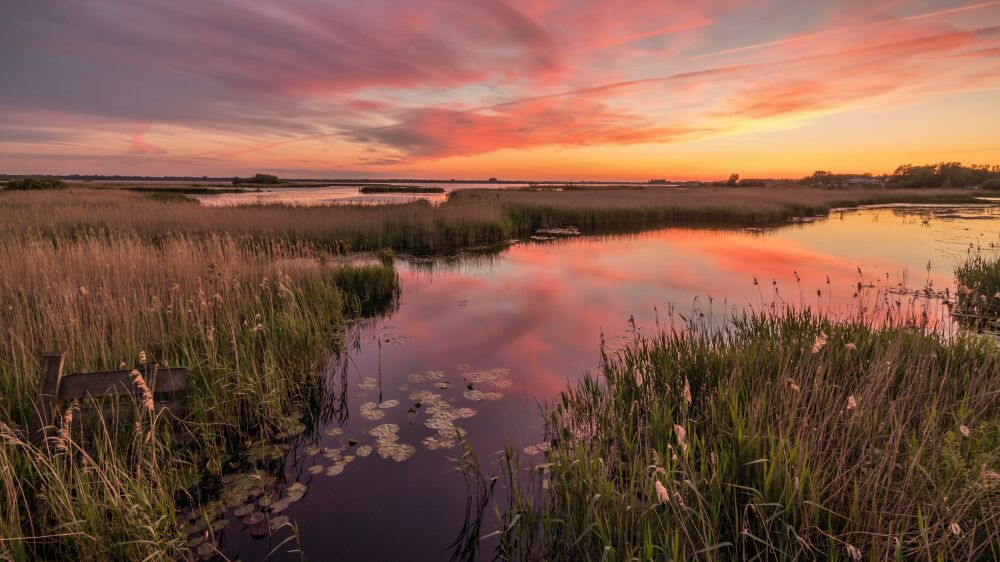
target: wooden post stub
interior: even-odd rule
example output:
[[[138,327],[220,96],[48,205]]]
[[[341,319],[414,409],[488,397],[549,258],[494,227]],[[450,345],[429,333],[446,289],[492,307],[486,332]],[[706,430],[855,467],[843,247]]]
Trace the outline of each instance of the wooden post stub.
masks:
[[[38,438],[44,438],[44,427],[51,425],[56,413],[56,408],[59,404],[59,392],[63,371],[65,356],[64,351],[54,353],[47,353],[42,356],[42,366],[35,406],[39,424],[36,434]]]

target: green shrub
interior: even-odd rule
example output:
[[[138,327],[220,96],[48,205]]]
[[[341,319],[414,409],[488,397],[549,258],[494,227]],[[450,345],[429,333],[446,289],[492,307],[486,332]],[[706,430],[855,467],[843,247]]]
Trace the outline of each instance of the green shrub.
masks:
[[[11,180],[7,184],[7,189],[12,190],[38,190],[61,189],[69,187],[65,182],[57,178],[49,176],[33,176],[24,178]]]
[[[247,184],[258,184],[271,185],[284,183],[281,179],[274,175],[258,173],[249,178],[243,178],[235,177],[231,180],[234,185]]]

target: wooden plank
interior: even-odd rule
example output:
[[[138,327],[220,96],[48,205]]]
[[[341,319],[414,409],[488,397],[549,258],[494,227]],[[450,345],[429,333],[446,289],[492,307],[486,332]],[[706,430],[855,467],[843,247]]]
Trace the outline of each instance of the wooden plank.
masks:
[[[83,398],[88,395],[95,397],[122,395],[138,395],[139,391],[134,383],[131,371],[122,370],[88,373],[74,373],[63,376],[58,398],[66,400]],[[157,369],[154,393],[167,392],[176,392],[184,389],[186,385],[186,368],[172,368],[170,369]]]
[[[38,437],[44,438],[44,427],[52,424],[56,415],[56,409],[59,404],[59,397],[61,389],[62,373],[65,357],[65,352],[45,353],[42,358],[42,369],[39,382],[39,388],[35,403],[36,412],[38,416]]]

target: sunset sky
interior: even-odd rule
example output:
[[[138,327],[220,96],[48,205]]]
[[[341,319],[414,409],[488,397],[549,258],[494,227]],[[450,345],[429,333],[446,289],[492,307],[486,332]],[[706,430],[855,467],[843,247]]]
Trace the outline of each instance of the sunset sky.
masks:
[[[549,179],[716,179],[737,171],[746,177],[807,175],[815,170],[891,172],[897,164],[955,160],[967,163],[1000,163],[1000,0],[984,2],[949,0],[627,0],[284,0],[280,2],[237,0],[4,0],[0,27],[0,173],[109,174],[226,176],[266,171],[286,177],[371,177]]]

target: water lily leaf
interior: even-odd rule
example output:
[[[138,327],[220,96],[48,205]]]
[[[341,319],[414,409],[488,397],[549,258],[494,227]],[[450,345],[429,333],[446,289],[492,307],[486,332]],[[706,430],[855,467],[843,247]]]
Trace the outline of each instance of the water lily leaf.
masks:
[[[375,389],[377,386],[377,380],[372,377],[364,377],[363,381],[358,385],[361,388],[367,390]]]
[[[368,445],[362,445],[357,449],[356,453],[358,457],[366,457],[371,454],[373,450],[372,446]]]
[[[470,400],[477,401],[493,401],[501,399],[503,395],[496,392],[484,392],[476,390],[468,390],[463,393],[464,397]]]
[[[293,501],[286,497],[272,503],[269,508],[270,512],[275,514],[280,513],[288,508]]]
[[[385,400],[378,405],[379,408],[384,409],[389,409],[395,407],[399,405],[399,400]]]
[[[279,516],[270,519],[269,526],[272,531],[276,531],[281,527],[285,525],[289,524],[290,520],[288,516]]]
[[[250,526],[256,525],[265,519],[264,515],[258,511],[253,511],[244,517],[242,520],[245,525]]]
[[[197,548],[196,552],[199,556],[204,557],[209,557],[217,552],[217,547],[214,543],[208,542],[204,542]]]
[[[367,420],[372,421],[383,418],[386,414],[373,402],[368,402],[361,405],[360,412],[361,417]]]
[[[236,507],[233,512],[235,516],[242,518],[255,511],[255,507],[250,504],[243,504]]]
[[[214,531],[219,531],[227,527],[231,523],[228,519],[223,518],[216,521],[212,523],[211,528]]]
[[[324,471],[325,470],[324,466],[320,465],[316,464],[318,465],[313,465],[308,468],[307,471],[311,474],[315,475],[320,473]]]
[[[250,531],[251,537],[258,539],[269,536],[270,532],[270,529],[267,521],[261,520],[255,524],[250,527]]]
[[[337,427],[335,428],[330,428],[325,430],[324,433],[329,436],[336,436],[341,435],[343,431],[342,428]]]
[[[466,373],[465,378],[474,384],[489,384],[497,388],[506,388],[512,384],[507,377],[509,373],[509,369],[499,368],[495,369]]]

